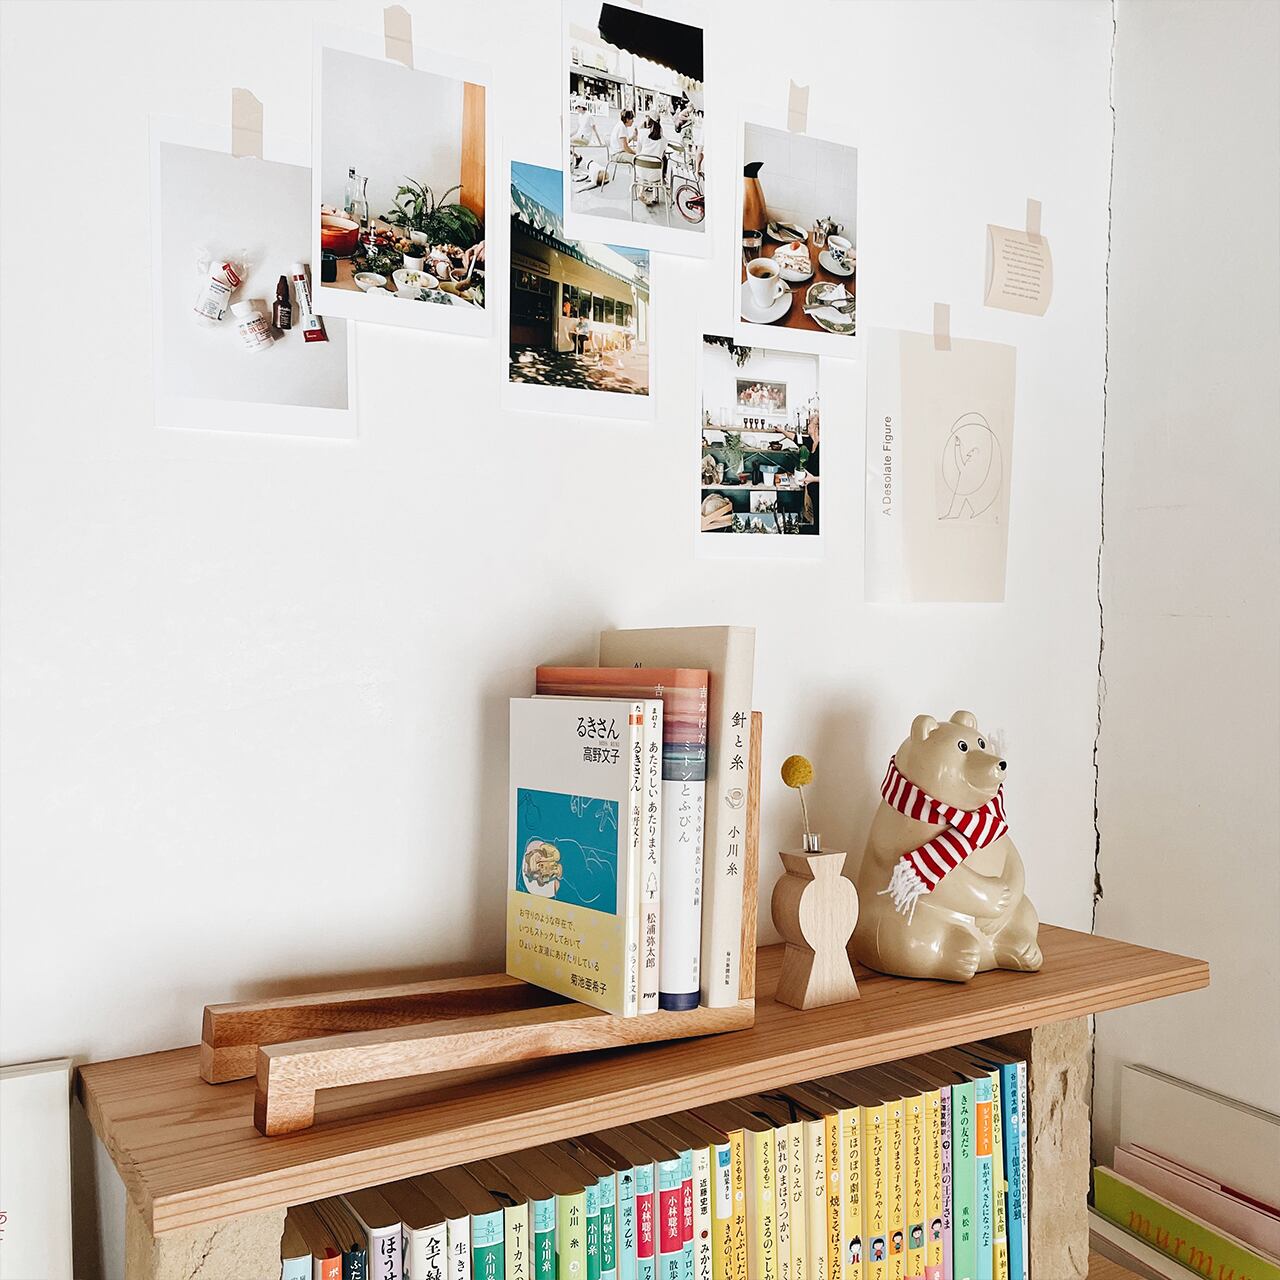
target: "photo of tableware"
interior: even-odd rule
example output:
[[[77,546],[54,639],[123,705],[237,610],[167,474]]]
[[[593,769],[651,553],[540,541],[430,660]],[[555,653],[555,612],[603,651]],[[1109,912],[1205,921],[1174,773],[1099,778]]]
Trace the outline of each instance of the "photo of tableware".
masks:
[[[819,256],[819,262],[822,267],[833,274],[839,276],[848,277],[854,275],[854,268],[852,264],[842,265],[835,259],[829,248],[823,250]]]
[[[322,250],[328,251],[340,257],[349,257],[357,246],[360,230],[359,222],[343,215],[326,213],[321,215],[321,227],[320,234]]]
[[[742,233],[742,249],[744,262],[749,263],[760,257],[763,236],[761,231],[757,229],[744,229]]]
[[[752,304],[757,311],[764,312],[774,305],[787,290],[786,284],[781,278],[779,265],[771,259],[759,258],[748,265],[746,282]]]
[[[829,235],[827,243],[827,250],[830,255],[842,268],[852,270],[855,264],[855,256],[852,243],[845,237],[837,235]]]
[[[784,291],[769,307],[762,309],[757,307],[748,290],[744,288],[741,294],[741,317],[752,324],[772,324],[787,315],[791,307],[794,296],[789,287],[783,282]]]
[[[435,276],[423,270],[414,270],[404,268],[394,271],[392,277],[398,291],[409,288],[415,291],[439,288],[439,283]]]
[[[806,246],[800,241],[793,241],[781,246],[774,252],[772,260],[778,265],[782,279],[792,283],[799,283],[807,280],[813,275],[813,269]]]
[[[832,284],[828,282],[819,282],[810,286],[805,295],[804,313],[824,330],[832,334],[850,335],[856,332],[856,303],[854,295],[849,293],[843,284]]]
[[[360,289],[367,292],[371,290],[385,288],[388,279],[383,275],[375,272],[358,272],[353,276],[353,280]]]
[[[803,227],[791,222],[771,220],[767,225],[767,233],[770,239],[778,243],[786,243],[792,241],[808,242],[808,233]]]

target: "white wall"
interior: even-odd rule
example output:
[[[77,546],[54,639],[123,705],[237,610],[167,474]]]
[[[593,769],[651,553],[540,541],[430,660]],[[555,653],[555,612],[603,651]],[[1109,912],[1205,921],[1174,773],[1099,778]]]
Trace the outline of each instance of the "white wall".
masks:
[[[1280,930],[1280,673],[1277,669],[1280,565],[1280,175],[1280,8],[1266,0],[1152,4],[1121,0],[1117,10],[1115,175],[1111,266],[1103,572],[1105,696],[1099,757],[1100,901],[1097,932],[1205,958],[1213,971],[1209,990],[1097,1018],[1094,1150],[1108,1160],[1117,1132],[1119,1067],[1138,1061],[1280,1113]]]
[[[860,148],[860,322],[927,328],[935,299],[952,302],[952,331],[1018,345],[1018,394],[1007,603],[1001,606],[869,607],[862,604],[862,363],[824,365],[824,562],[726,565],[693,557],[700,334],[725,331],[736,235],[717,236],[715,260],[655,260],[656,422],[642,425],[505,413],[498,404],[503,344],[363,326],[358,336],[360,440],[350,443],[153,430],[150,420],[147,113],[226,121],[231,86],[249,86],[265,103],[266,130],[308,136],[311,20],[381,29],[381,3],[6,4],[0,124],[8,180],[3,184],[4,860],[0,1037],[8,1061],[64,1054],[106,1057],[194,1042],[203,1003],[419,968],[455,972],[502,963],[506,697],[528,690],[535,662],[592,659],[600,626],[736,622],[759,627],[757,704],[766,714],[763,919],[777,872],[773,850],[796,843],[797,815],[775,772],[793,750],[816,760],[813,815],[831,848],[861,845],[886,759],[918,712],[970,707],[1002,734],[1011,767],[1008,804],[1034,900],[1047,920],[1087,929],[1091,910],[1097,615],[1095,603],[1109,136],[1109,7],[1096,3],[804,4],[799,27],[849,33],[758,63],[759,32],[774,10],[716,2],[708,58],[711,157],[735,154],[730,127],[751,65],[751,118],[784,124],[789,79],[810,83],[809,132]],[[558,163],[559,29],[547,6],[490,0],[456,23],[411,0],[415,23],[449,54],[492,58],[497,131],[510,157]],[[1057,296],[1043,321],[981,308],[986,222],[1020,223],[1028,194],[1041,198],[1057,267]],[[109,249],[108,323],[83,319],[50,270],[87,231],[92,262]],[[730,165],[712,175],[711,217],[734,229]]]

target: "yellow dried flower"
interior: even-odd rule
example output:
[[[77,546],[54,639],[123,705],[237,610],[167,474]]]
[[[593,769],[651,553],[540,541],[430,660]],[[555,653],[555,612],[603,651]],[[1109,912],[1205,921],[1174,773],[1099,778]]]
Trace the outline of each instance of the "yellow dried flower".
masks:
[[[781,765],[781,777],[785,785],[792,788],[798,788],[812,784],[814,777],[814,770],[810,760],[800,755],[791,755]]]

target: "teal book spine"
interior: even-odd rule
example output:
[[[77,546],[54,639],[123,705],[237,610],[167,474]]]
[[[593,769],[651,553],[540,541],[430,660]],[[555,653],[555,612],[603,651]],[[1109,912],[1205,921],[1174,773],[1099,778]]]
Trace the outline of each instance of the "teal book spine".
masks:
[[[473,1214],[471,1218],[472,1254],[472,1270],[473,1280],[504,1280],[505,1270],[504,1235],[504,1216],[501,1209],[490,1213]]]
[[[637,1252],[636,1191],[637,1169],[619,1171],[617,1178],[617,1269],[618,1280],[637,1280]]]
[[[586,1280],[601,1280],[601,1212],[599,1182],[588,1185],[585,1189],[586,1247]]]
[[[616,1198],[617,1190],[615,1177],[612,1173],[599,1179],[600,1214],[601,1280],[617,1280],[617,1207]]]
[[[951,1088],[952,1103],[952,1218],[953,1280],[976,1280],[977,1244],[975,1197],[975,1139],[974,1082],[955,1083]]]
[[[993,1104],[993,1092],[990,1076],[985,1076],[975,1082],[974,1110],[975,1116],[975,1132],[976,1280],[993,1280],[994,1202],[995,1187],[993,1166],[991,1113]]]
[[[555,1230],[556,1222],[556,1203],[554,1197],[530,1201],[530,1218],[532,1242],[532,1280],[556,1280]]]

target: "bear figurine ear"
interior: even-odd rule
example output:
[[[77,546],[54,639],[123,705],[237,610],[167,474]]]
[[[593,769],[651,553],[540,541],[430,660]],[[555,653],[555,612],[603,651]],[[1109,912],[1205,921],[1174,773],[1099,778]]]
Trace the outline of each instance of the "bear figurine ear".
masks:
[[[977,729],[978,725],[977,719],[971,712],[960,710],[955,712],[951,718],[951,723],[959,725],[971,730]]]
[[[911,735],[914,740],[922,742],[938,727],[937,721],[931,716],[922,714],[916,717],[912,724]]]

